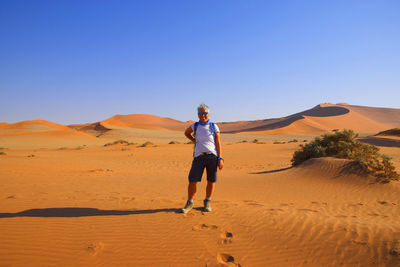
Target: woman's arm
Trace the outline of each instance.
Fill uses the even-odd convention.
[[[215,142],[216,146],[217,154],[219,158],[222,158],[221,144],[220,139],[220,134],[221,133],[217,132],[215,134]],[[223,159],[219,159],[218,162],[218,166],[220,170],[222,169],[224,165],[224,161]]]
[[[194,132],[192,128],[190,127],[188,127],[185,131],[184,133],[186,137],[190,140],[195,143],[195,139],[192,135],[193,131]]]

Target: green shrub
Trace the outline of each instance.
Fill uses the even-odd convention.
[[[399,174],[395,170],[390,157],[379,153],[379,148],[375,146],[358,142],[356,139],[359,136],[351,130],[344,130],[325,134],[320,137],[316,137],[312,142],[304,145],[300,145],[300,150],[295,151],[291,161],[293,166],[297,165],[311,158],[315,158],[329,156],[354,160],[366,171],[376,176],[379,181],[384,182],[388,182],[391,180],[396,180],[399,178]]]

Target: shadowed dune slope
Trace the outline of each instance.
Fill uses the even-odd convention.
[[[378,136],[400,136],[400,128],[393,128],[395,129],[390,129],[385,131],[379,132],[379,133],[375,135]]]
[[[107,132],[111,130],[103,125],[102,124],[101,122],[97,122],[95,123],[81,124],[73,125],[69,125],[68,127],[75,130],[84,132],[94,136],[98,137]]]
[[[259,126],[238,131],[239,132],[254,132],[270,134],[320,134],[325,132],[329,132],[335,129],[352,129],[358,132],[371,133],[383,130],[396,125],[400,125],[400,109],[395,109],[375,108],[355,106],[344,104],[335,105],[327,103],[318,105],[312,109],[285,117],[281,119],[273,121],[264,121],[264,125]]]

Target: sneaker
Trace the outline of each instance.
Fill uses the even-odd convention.
[[[210,200],[205,199],[204,202],[204,206],[203,210],[206,212],[210,212],[212,211],[210,203],[212,201]]]
[[[188,200],[186,203],[185,207],[182,209],[182,213],[186,213],[185,214],[189,212],[189,211],[193,209],[193,203]]]

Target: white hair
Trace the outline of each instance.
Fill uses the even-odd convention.
[[[208,113],[210,110],[208,106],[206,104],[202,103],[198,106],[197,110],[200,111],[200,109],[202,109],[207,110]]]

